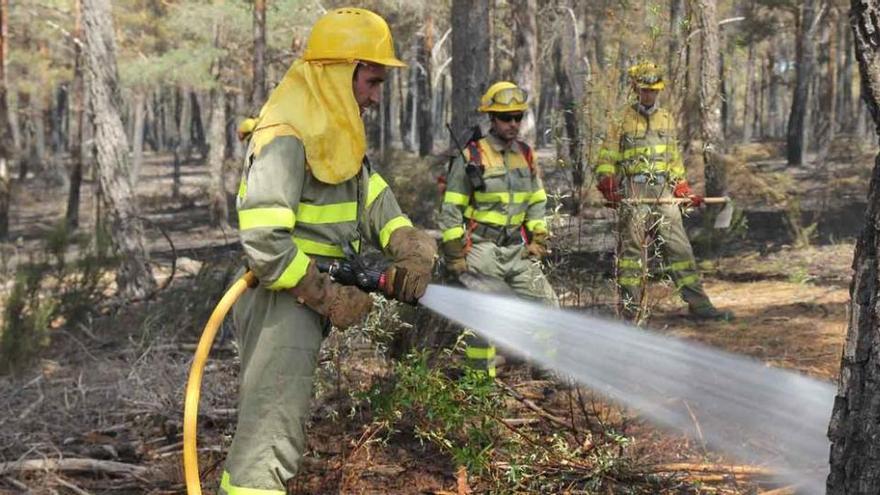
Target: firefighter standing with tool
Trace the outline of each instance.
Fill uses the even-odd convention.
[[[510,82],[499,82],[492,85],[482,97],[479,111],[489,115],[491,126],[488,136],[468,142],[461,156],[453,161],[446,182],[438,224],[442,231],[442,249],[448,270],[457,275],[470,273],[503,281],[514,293],[532,299],[541,300],[558,307],[557,296],[542,271],[540,261],[547,253],[548,230],[545,220],[546,195],[539,170],[530,147],[517,139],[521,121],[528,107],[526,92]],[[471,364],[495,377],[495,348],[477,336],[468,336],[466,353]]]
[[[228,495],[285,495],[287,483],[296,473],[307,443],[304,434],[319,348],[331,324],[341,329],[362,321],[372,308],[372,297],[356,287],[340,285],[316,269],[316,261],[342,258],[368,244],[380,249],[393,261],[385,273],[384,294],[412,304],[425,292],[436,253],[435,241],[414,227],[402,213],[391,190],[365,159],[365,134],[361,113],[379,102],[387,67],[405,66],[395,56],[390,29],[381,17],[365,9],[346,8],[329,11],[314,24],[302,59],[295,61],[260,112],[251,132],[242,179],[237,198],[240,234],[248,265],[259,281],[257,288],[245,292],[232,309],[241,356],[241,379],[237,429],[222,474],[220,493]]]
[[[640,308],[650,261],[657,250],[661,253],[664,265],[688,305],[690,314],[700,319],[732,320],[732,313],[716,309],[703,289],[689,240],[683,226],[681,212],[677,204],[633,204],[626,201],[643,198],[689,198],[691,206],[699,206],[703,201],[702,196],[694,194],[687,182],[685,170],[677,143],[675,122],[671,114],[656,103],[658,94],[665,86],[662,70],[654,63],[641,63],[630,68],[628,72],[637,101],[628,107],[609,127],[595,167],[598,188],[612,207],[618,207],[620,215],[620,245],[617,262],[618,283],[623,314],[626,318],[643,320],[646,316]]]

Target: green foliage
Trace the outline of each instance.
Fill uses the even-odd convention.
[[[41,284],[48,268],[44,266],[23,268],[18,272],[11,292],[5,303],[4,322],[0,339],[0,374],[11,373],[30,363],[49,342],[48,333],[48,325],[57,306],[57,300],[45,297],[41,292]]]

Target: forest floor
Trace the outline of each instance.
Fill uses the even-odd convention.
[[[7,298],[24,263],[45,261],[43,289],[55,287],[62,308],[76,308],[75,314],[52,313],[48,332],[35,343],[39,357],[0,380],[0,493],[184,493],[181,460],[182,398],[191,355],[205,319],[241,263],[235,232],[208,228],[206,167],[197,158],[184,164],[180,197],[171,198],[171,161],[166,155],[149,155],[137,188],[157,277],[166,280],[174,267],[172,283],[150,300],[129,304],[118,303],[110,274],[97,274],[95,286],[76,285],[64,270],[91,252],[95,204],[90,181],[84,187],[82,226],[76,234],[59,233],[66,197],[64,190],[31,178],[15,185],[11,228],[15,241],[0,248],[3,299]],[[502,367],[498,391],[505,433],[549,445],[563,436],[574,443],[583,466],[543,461],[516,480],[511,466],[496,458],[485,473],[463,473],[449,450],[418,435],[416,419],[389,425],[363,398],[399,372],[385,350],[389,342],[376,343],[374,327],[329,336],[322,354],[309,429],[309,451],[291,489],[296,493],[408,493],[525,492],[530,479],[557,479],[553,491],[572,493],[760,493],[780,487],[760,474],[744,475],[722,469],[703,473],[700,466],[735,464],[691,439],[650,426],[631,411],[623,410],[580,388],[558,387],[554,381],[532,379],[524,364]],[[698,246],[706,289],[718,307],[736,312],[733,322],[697,322],[687,317],[685,307],[665,285],[657,284],[650,289],[654,307],[648,328],[712,345],[829,381],[836,379],[844,337],[854,237],[861,228],[865,194],[873,163],[872,149],[845,153],[832,149],[821,161],[797,169],[785,168],[778,143],[737,148],[730,188],[747,220],[711,256]],[[213,493],[234,428],[238,361],[229,330],[224,328],[207,367],[200,412],[199,441],[204,488]],[[562,245],[552,273],[566,304],[609,313],[614,301],[608,252],[579,253]],[[419,160],[397,153],[387,172],[404,208],[421,224],[430,224],[435,203],[423,200],[441,166],[439,159]],[[395,306],[384,304],[379,326],[406,327],[393,314]],[[547,165],[548,189],[564,182],[565,171]],[[587,275],[576,277],[558,266],[574,259]],[[58,459],[92,459],[88,467],[52,463]],[[582,218],[608,218],[600,207],[587,207]],[[48,252],[65,252],[64,263]],[[229,191],[235,190],[236,177],[230,174]],[[549,151],[538,154],[549,164]]]

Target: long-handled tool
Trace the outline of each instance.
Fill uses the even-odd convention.
[[[724,207],[715,219],[714,226],[715,229],[725,229],[730,227],[734,211],[733,203],[730,197],[723,196],[721,197],[707,197],[702,199],[702,203],[707,204],[724,204]],[[688,205],[692,203],[692,199],[685,197],[671,197],[649,198],[643,197],[639,198],[625,199],[621,201],[624,204],[633,205],[637,204],[654,205],[672,204],[681,205]]]
[[[257,285],[257,277],[249,270],[231,286],[221,299],[210,316],[201,335],[192,363],[186,388],[183,430],[183,459],[185,479],[188,495],[201,495],[200,474],[198,466],[197,436],[197,418],[202,378],[206,361],[218,330],[230,309],[243,293]],[[354,285],[367,292],[376,292],[382,290],[386,279],[384,270],[368,266],[357,257],[348,259],[317,263],[318,270],[329,274],[334,281],[343,285]]]

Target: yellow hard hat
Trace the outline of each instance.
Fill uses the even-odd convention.
[[[527,103],[528,97],[527,92],[511,82],[507,81],[497,82],[490,86],[486,92],[481,98],[481,104],[478,110],[485,113],[490,112],[520,112],[525,111],[528,107]]]
[[[385,20],[374,12],[358,8],[340,8],[329,11],[318,20],[313,27],[302,58],[307,61],[333,60],[364,61],[392,67],[403,67],[407,65],[396,57],[391,32]]]
[[[665,88],[664,76],[664,72],[662,68],[653,62],[644,62],[632,66],[628,70],[628,74],[631,80],[638,88],[660,90]]]

